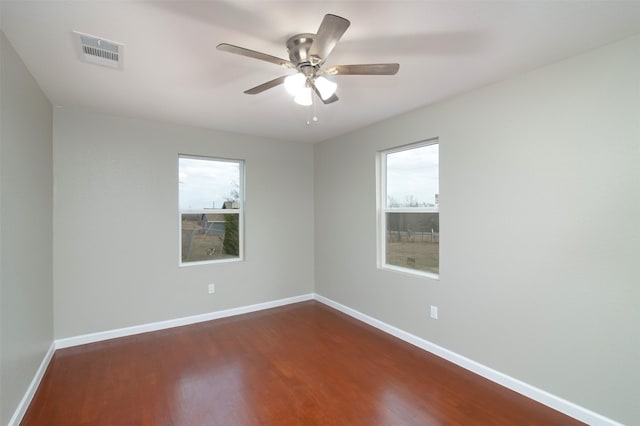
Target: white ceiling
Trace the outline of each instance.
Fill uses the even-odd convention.
[[[119,115],[153,119],[297,142],[316,142],[337,136],[383,119],[512,76],[640,32],[640,1],[498,1],[195,1],[13,1],[1,0],[1,27],[51,102],[58,106],[84,108]],[[281,85],[257,95],[245,95],[242,91],[291,72],[272,64],[215,50],[217,43],[226,42],[288,59],[285,42],[292,34],[316,31],[325,13],[333,13],[351,20],[351,25],[327,61],[327,65],[392,62],[401,63],[397,76],[337,76],[339,102],[317,106],[318,123],[306,126],[309,108],[296,105]],[[71,32],[75,30],[124,43],[124,70],[118,71],[79,61]]]

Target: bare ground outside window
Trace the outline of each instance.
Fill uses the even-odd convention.
[[[182,247],[182,262],[192,262],[227,259],[232,259],[238,257],[237,249],[238,245],[238,221],[233,221],[225,220],[227,215],[220,214],[216,215],[184,214],[182,217],[181,241]],[[235,251],[229,248],[231,246],[237,247]]]
[[[439,234],[434,232],[406,232],[388,231],[386,238],[386,264],[433,273],[439,273]]]

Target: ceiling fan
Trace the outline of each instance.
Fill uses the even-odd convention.
[[[298,70],[296,74],[282,76],[247,90],[243,93],[254,95],[284,83],[286,90],[293,95],[296,103],[307,106],[312,104],[312,91],[326,104],[339,100],[335,93],[338,84],[326,78],[327,76],[342,75],[395,75],[399,69],[399,63],[374,64],[339,65],[323,68],[327,58],[349,26],[350,20],[331,14],[326,14],[316,34],[306,33],[294,35],[287,40],[287,48],[290,60],[282,59],[271,55],[225,43],[218,44],[217,49],[223,51],[265,61],[291,69]]]

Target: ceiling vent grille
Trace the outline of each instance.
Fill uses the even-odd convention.
[[[98,37],[74,31],[74,35],[76,39],[76,44],[81,60],[91,63],[117,69],[122,69],[122,64],[123,44],[111,41]]]

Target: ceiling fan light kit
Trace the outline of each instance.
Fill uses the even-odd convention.
[[[317,76],[314,83],[320,94],[323,101],[328,100],[335,92],[337,88],[337,83],[333,82],[322,76]]]
[[[297,104],[304,106],[308,106],[312,105],[312,97],[311,88],[309,87],[304,87],[295,95],[294,100]]]
[[[335,92],[337,87],[336,83],[329,80],[323,76],[315,76],[313,80],[308,78],[303,73],[298,73],[293,75],[286,77],[284,81],[284,85],[287,92],[293,96],[296,103],[303,105],[310,105],[311,93],[312,87],[315,86],[319,93],[322,100],[325,101],[329,99]],[[306,98],[309,97],[309,101],[299,102],[298,99]]]
[[[316,34],[306,33],[298,34],[289,38],[287,42],[287,49],[289,56],[289,61],[274,56],[221,42],[216,49],[223,51],[269,62],[291,69],[297,69],[297,73],[293,75],[283,76],[247,90],[243,93],[254,95],[284,83],[286,91],[293,96],[296,103],[305,106],[313,105],[313,92],[317,95],[325,105],[339,100],[336,95],[337,83],[326,78],[326,76],[343,75],[395,75],[399,69],[398,63],[379,64],[336,65],[324,70],[322,67],[344,33],[351,23],[346,19],[332,14],[326,14]]]
[[[306,84],[306,77],[302,73],[298,73],[293,75],[285,77],[284,84],[285,88],[290,95],[296,96],[300,90],[304,88]]]

